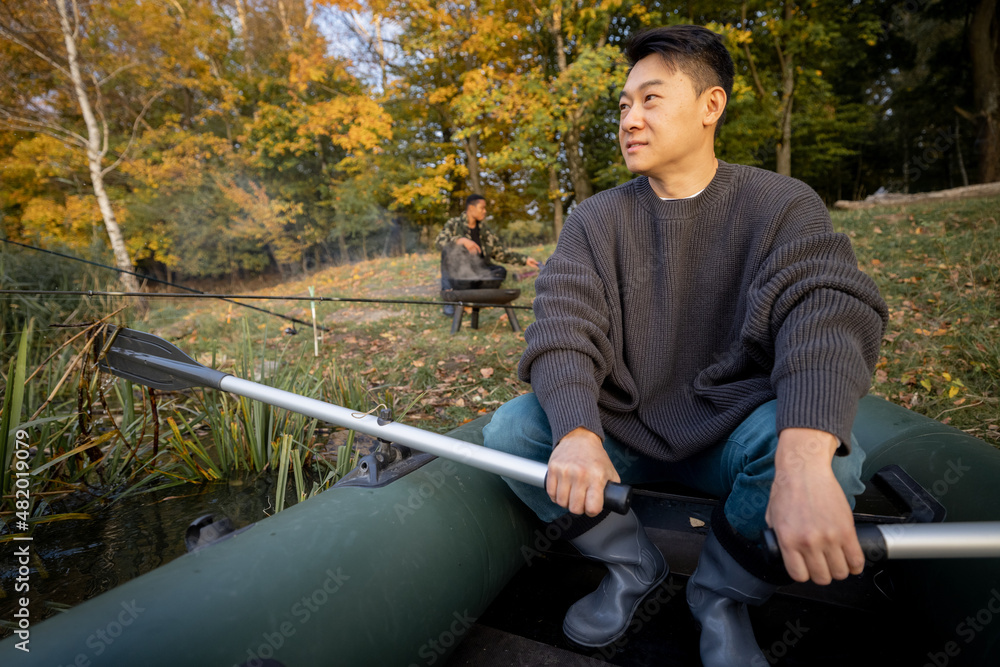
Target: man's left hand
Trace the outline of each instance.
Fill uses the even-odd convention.
[[[801,428],[781,430],[775,461],[775,476],[766,513],[766,521],[775,530],[787,571],[794,581],[804,582],[810,580],[821,585],[829,584],[834,579],[843,580],[850,574],[861,574],[865,560],[857,536],[850,505],[832,470],[831,461],[839,445],[839,439],[826,432]]]
[[[537,268],[539,267],[539,263],[538,261],[530,257],[525,260],[526,265],[531,268]]]

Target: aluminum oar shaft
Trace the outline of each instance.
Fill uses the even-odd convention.
[[[226,375],[218,382],[221,390],[282,408],[421,451],[462,463],[538,487],[545,488],[546,464],[509,454],[395,422],[380,424],[377,417],[261,384]],[[605,503],[611,510],[622,513],[628,510],[631,488],[624,485],[609,483],[605,490]]]
[[[228,375],[221,380],[220,388],[225,391],[269,404],[392,442],[469,465],[539,487],[543,486],[547,469],[545,464],[509,454],[395,422],[390,422],[380,425],[377,417],[355,411],[339,406]]]
[[[956,522],[950,523],[907,524],[883,524],[872,527],[880,534],[884,546],[886,558],[893,559],[948,558],[1000,557],[1000,522]]]
[[[878,561],[886,559],[971,558],[1000,558],[1000,522],[988,522],[920,523],[864,524],[857,526],[858,539],[867,561]],[[768,529],[763,533],[768,552],[775,558],[782,557],[776,535],[772,529]]]

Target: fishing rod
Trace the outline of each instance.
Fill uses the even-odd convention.
[[[151,276],[103,264],[97,262],[50,250],[36,247],[4,238],[0,238],[5,243],[79,262],[130,275],[146,280],[178,288],[196,294],[205,294],[203,291],[167,281]],[[312,323],[255,306],[234,301],[226,296],[212,296],[222,300],[253,310],[277,317],[306,326],[312,326]],[[80,292],[68,292],[20,290],[4,290],[4,293],[38,294],[51,293],[70,295],[76,295]],[[88,293],[89,296],[114,296],[118,295],[141,296],[149,296],[145,293],[130,293],[98,292]],[[329,329],[317,324],[318,329],[328,332]]]
[[[239,378],[202,365],[168,342],[152,334],[108,325],[105,341],[99,347],[107,352],[99,362],[101,369],[141,385],[167,391],[196,387],[206,387],[248,398],[350,429],[423,452],[449,459],[542,488],[548,471],[546,464],[395,422],[382,420],[378,417]],[[607,508],[619,513],[627,512],[630,504],[631,486],[609,482],[604,489],[604,503]]]
[[[81,290],[22,290],[0,289],[0,294],[21,294],[44,295],[130,297],[179,298],[190,298],[194,299],[207,298],[227,300],[239,299],[305,301],[364,303],[385,303],[411,305],[457,305],[473,307],[498,307],[533,310],[533,306],[476,302],[472,301],[443,301],[363,298],[357,297],[332,297],[279,295],[275,296],[259,295],[243,295],[221,294],[199,292],[194,294],[182,293]],[[308,324],[299,320],[292,320],[299,323]],[[252,308],[249,304],[238,304]]]

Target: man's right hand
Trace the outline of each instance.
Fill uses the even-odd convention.
[[[552,500],[573,514],[595,516],[602,512],[604,491],[607,481],[621,482],[620,478],[603,446],[601,437],[580,426],[564,436],[555,448],[549,460],[546,481],[546,491]]]
[[[468,238],[462,237],[455,242],[463,247],[469,252],[473,254],[479,254],[481,250],[480,246]]]

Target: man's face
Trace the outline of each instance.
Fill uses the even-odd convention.
[[[664,172],[682,168],[684,159],[695,154],[705,140],[706,127],[703,122],[705,107],[703,101],[709,89],[700,96],[696,94],[692,80],[678,68],[669,68],[659,54],[653,54],[637,62],[629,74],[620,99],[620,116],[619,137],[621,150],[627,167],[631,172],[656,178]]]
[[[485,219],[487,212],[486,201],[483,199],[478,200],[467,208],[467,213],[473,221],[480,222]]]

